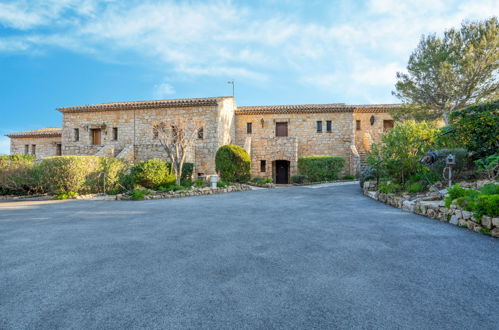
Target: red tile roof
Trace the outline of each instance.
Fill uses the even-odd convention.
[[[125,102],[117,102],[88,105],[58,108],[57,110],[64,113],[87,111],[91,112],[98,111],[130,110],[137,109],[165,108],[172,107],[208,106],[217,105],[221,100],[233,97],[207,97],[205,98],[172,99],[162,100],[139,101]]]
[[[60,137],[62,134],[62,128],[58,127],[45,127],[47,128],[38,129],[27,131],[18,132],[14,133],[6,134],[7,137],[11,138],[32,137]]]

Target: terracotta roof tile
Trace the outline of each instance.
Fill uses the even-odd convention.
[[[58,127],[45,127],[47,128],[38,129],[27,131],[18,132],[7,134],[5,135],[10,138],[29,137],[57,137],[62,135],[62,128]]]
[[[144,109],[157,108],[180,107],[211,105],[216,105],[223,99],[230,98],[232,97],[208,97],[204,98],[173,99],[159,100],[142,101],[120,102],[116,102],[88,105],[58,108],[57,110],[63,113],[79,112],[84,111],[104,111],[123,110]]]
[[[352,106],[346,105],[342,103],[337,103],[335,104],[316,104],[294,105],[283,105],[261,106],[242,106],[237,108],[236,114],[263,114],[270,113],[274,114],[283,113],[313,113],[336,112],[352,112],[355,108]]]
[[[337,103],[335,104],[316,104],[294,105],[257,106],[242,106],[237,108],[236,114],[263,114],[270,113],[274,114],[285,113],[317,113],[340,112],[386,112],[390,109],[401,107],[397,104],[382,104],[360,105],[347,105],[343,103]]]

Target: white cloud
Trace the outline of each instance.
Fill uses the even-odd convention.
[[[338,18],[331,12],[331,19],[309,21],[297,19],[297,15],[284,12],[259,10],[228,0],[206,2],[140,1],[59,0],[31,1],[21,0],[0,6],[0,24],[17,29],[21,32],[14,37],[0,39],[0,52],[13,51],[32,51],[49,45],[106,58],[119,58],[124,54],[133,54],[141,61],[146,58],[156,65],[166,65],[169,71],[177,74],[181,78],[203,76],[232,78],[265,84],[271,82],[273,74],[285,74],[295,81],[356,93],[359,98],[367,99],[366,90],[373,86],[393,86],[396,71],[402,70],[422,34],[437,32],[458,25],[465,19],[484,18],[499,12],[499,3],[495,1],[423,0],[419,1],[373,0],[360,5],[348,20]],[[174,92],[170,84],[164,83],[155,86],[154,94],[163,97]],[[354,89],[347,91],[348,84],[356,84]],[[35,30],[41,26],[47,27],[47,31]]]
[[[165,82],[154,86],[154,96],[156,99],[160,99],[165,98],[170,95],[175,94],[175,90],[173,86]]]

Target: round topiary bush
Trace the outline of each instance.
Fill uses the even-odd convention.
[[[169,166],[167,162],[163,160],[159,159],[152,159],[150,160],[144,161],[137,164],[132,167],[131,172],[134,182],[144,187],[153,189],[162,186],[167,186],[175,183],[175,175],[171,171]]]
[[[216,170],[223,181],[236,182],[247,182],[250,178],[250,157],[246,150],[239,146],[235,145],[226,145],[219,148],[216,154]]]

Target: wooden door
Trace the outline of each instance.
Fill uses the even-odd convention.
[[[279,184],[288,184],[289,170],[289,161],[283,160],[278,160],[276,161],[275,162],[275,168],[276,174],[275,172],[276,183]]]
[[[91,132],[92,144],[95,145],[100,145],[101,143],[101,130],[99,129],[92,129]]]

